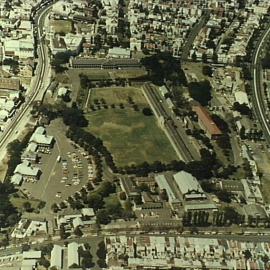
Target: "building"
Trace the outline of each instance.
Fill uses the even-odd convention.
[[[22,176],[23,181],[24,180],[35,181],[39,178],[40,174],[40,169],[32,166],[30,162],[25,160],[15,168],[14,175],[17,175]],[[17,177],[19,176],[15,176]]]
[[[131,55],[130,50],[131,49],[116,47],[109,49],[107,57],[110,58],[124,58],[129,59]]]
[[[6,91],[19,91],[20,89],[20,81],[18,79],[8,78],[0,78],[0,90],[3,91],[3,90]]]
[[[52,267],[56,267],[57,269],[58,270],[63,269],[63,251],[64,251],[62,247],[58,245],[54,245],[52,250],[51,253],[51,257],[50,266]]]
[[[131,178],[127,177],[122,177],[120,180],[120,185],[122,189],[126,194],[128,198],[132,200],[141,195],[137,191],[136,186]]]
[[[46,147],[48,148],[53,146],[54,140],[53,136],[48,136],[46,133],[46,132],[45,128],[40,126],[41,127],[38,127],[32,135],[29,142],[37,144],[37,146]]]
[[[199,183],[196,178],[191,175],[191,174],[184,171],[180,171],[173,176],[176,183],[185,201],[196,200],[204,200],[207,198]]]
[[[11,235],[12,239],[13,238],[21,239],[26,237],[30,237],[39,233],[46,234],[48,231],[47,226],[47,222],[45,221],[31,220],[25,219],[21,219],[17,225],[16,226]]]
[[[198,118],[198,122],[201,128],[205,131],[207,136],[211,139],[215,139],[222,135],[222,131],[218,128],[216,124],[211,117],[209,113],[205,108],[200,105],[196,105],[192,107],[192,110],[197,113]]]
[[[96,58],[86,58],[79,57],[75,58],[71,58],[70,61],[70,66],[73,68],[78,68],[99,69],[118,70],[125,69],[142,69],[142,65],[140,63],[137,59],[120,59],[114,58],[116,59]]]
[[[168,201],[171,203],[174,203],[179,202],[179,198],[177,198],[177,196],[175,192],[171,187],[168,182],[168,181],[164,175],[157,175],[156,177],[155,175],[155,180],[158,186],[160,191],[165,190],[168,197]]]
[[[70,243],[69,242],[68,247],[67,257],[68,261],[67,264],[68,268],[74,267],[75,269],[75,266],[79,266],[80,264],[78,250],[80,246],[78,243],[74,242]]]

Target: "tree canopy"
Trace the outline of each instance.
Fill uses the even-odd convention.
[[[210,82],[207,80],[203,81],[197,82],[191,82],[188,84],[188,88],[190,96],[195,100],[199,102],[202,106],[207,106],[212,97],[211,93],[212,89]]]
[[[143,58],[140,62],[148,69],[150,73],[149,75],[152,82],[158,85],[162,85],[164,84],[164,80],[169,80],[173,82],[173,84],[178,85],[182,84],[186,85],[186,78],[184,73],[182,69],[181,68],[180,62],[169,53],[167,52],[162,52],[151,56]]]

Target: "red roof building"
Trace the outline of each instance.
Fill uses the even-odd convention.
[[[192,107],[192,110],[197,113],[198,118],[198,122],[201,128],[205,131],[207,136],[211,139],[214,139],[221,135],[222,135],[222,131],[221,131],[213,120],[211,116],[207,110],[203,107],[200,105],[196,105]]]

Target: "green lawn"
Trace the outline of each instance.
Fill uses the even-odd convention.
[[[117,165],[122,167],[123,166],[134,164],[139,164],[145,161],[151,163],[155,161],[159,161],[167,163],[178,158],[164,132],[158,127],[155,116],[145,116],[140,112],[135,111],[129,107],[124,109],[104,109],[88,113],[87,118],[89,121],[89,125],[88,129],[89,131],[102,139],[105,145],[112,154]],[[108,91],[108,100],[110,95]]]
[[[140,88],[128,87],[110,87],[106,88],[97,88],[92,91],[91,96],[91,104],[93,104],[95,99],[104,99],[108,105],[115,104],[123,103],[124,105],[129,103],[128,102],[128,98],[131,97],[135,104],[139,106],[144,106],[149,107],[148,103],[145,98],[141,89]]]

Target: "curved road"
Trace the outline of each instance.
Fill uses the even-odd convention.
[[[261,59],[260,57],[261,51],[264,45],[265,40],[269,37],[270,31],[270,25],[269,25],[267,30],[265,30],[260,39],[258,42],[257,48],[255,50],[252,61],[252,71],[253,81],[252,85],[253,89],[253,95],[252,99],[253,106],[256,116],[262,127],[267,144],[270,145],[270,126],[268,121],[269,121],[268,117],[266,113],[266,109],[264,105],[264,98],[262,94],[262,90],[261,88],[262,84],[261,79]]]
[[[51,7],[52,3],[49,4],[49,5],[42,8],[37,14],[35,18],[35,23],[36,21],[38,27],[37,32],[38,46],[38,64],[36,70],[36,76],[32,79],[34,80],[29,93],[26,97],[26,101],[17,112],[1,136],[0,141],[0,154],[1,152],[0,161],[4,158],[6,152],[6,148],[9,143],[18,137],[18,134],[24,127],[29,121],[30,113],[32,104],[37,98],[40,93],[45,91],[44,82],[47,79],[48,73],[47,71],[49,66],[48,59],[46,52],[46,47],[42,40],[44,22],[47,14]]]

